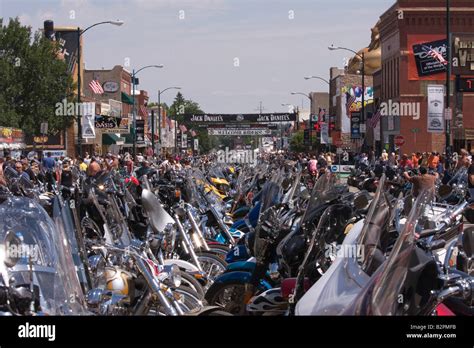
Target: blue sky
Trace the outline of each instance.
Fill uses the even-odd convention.
[[[129,59],[132,69],[151,64],[165,64],[164,69],[149,69],[140,73],[140,88],[148,91],[153,102],[157,100],[157,90],[172,86],[181,86],[184,96],[198,102],[206,113],[242,113],[255,112],[261,100],[266,112],[282,112],[287,110],[281,103],[303,104],[301,96],[291,96],[290,92],[326,91],[328,86],[317,80],[303,80],[305,75],[317,75],[328,78],[330,66],[342,67],[346,52],[328,52],[327,47],[332,44],[348,47],[357,50],[370,44],[370,29],[377,21],[380,15],[393,4],[395,0],[151,0],[0,0],[0,17],[6,18],[19,16],[22,22],[36,29],[41,28],[45,19],[51,19],[59,26],[78,26],[85,27],[100,21],[115,19],[124,20],[125,24],[120,27],[105,25],[94,28],[86,33],[84,49],[86,68],[93,69],[110,68]],[[171,103],[175,92],[169,91],[161,97],[164,102]],[[239,67],[234,65],[238,58]]]

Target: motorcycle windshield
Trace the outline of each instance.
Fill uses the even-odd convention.
[[[282,196],[282,192],[281,183],[283,178],[282,173],[279,171],[274,174],[271,180],[265,183],[263,189],[262,188],[260,215],[266,211],[269,208],[281,202]]]
[[[454,184],[462,184],[467,185],[468,181],[468,168],[464,167],[461,167],[450,180],[448,183],[449,185]]]
[[[310,199],[303,218],[301,223],[303,223],[312,216],[314,211],[319,207],[327,202],[332,200],[337,197],[337,193],[335,192],[334,187],[337,181],[336,175],[332,173],[324,173],[316,182],[313,188]]]
[[[381,241],[390,221],[391,215],[391,207],[384,190],[386,179],[385,173],[383,174],[378,184],[377,190],[373,199],[369,207],[369,210],[365,218],[363,227],[358,239],[358,244],[361,248],[363,256],[360,261],[362,269],[365,273],[371,274],[383,261],[383,252],[381,255]]]
[[[43,313],[51,315],[76,315],[85,314],[82,298],[82,292],[74,266],[67,237],[62,230],[58,229],[53,221],[46,212],[36,201],[23,197],[11,197],[0,205],[0,242],[5,251],[4,255],[15,256],[16,262],[13,267],[7,267],[1,259],[2,275],[4,283],[6,274],[10,280],[10,284],[23,285],[34,285],[38,287],[40,292],[40,306]],[[14,234],[20,244],[6,247],[5,241],[8,234]]]
[[[375,281],[371,300],[370,298],[371,312],[375,315],[398,315],[403,309],[405,301],[400,301],[400,296],[405,297],[403,289],[405,288],[410,268],[411,257],[416,247],[416,242],[415,233],[422,230],[418,224],[418,220],[423,214],[425,210],[434,200],[434,196],[432,192],[424,191],[417,199],[411,210],[406,223],[393,248],[380,274]]]

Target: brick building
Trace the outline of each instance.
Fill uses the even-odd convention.
[[[85,101],[91,101],[96,103],[96,115],[109,116],[128,119],[128,123],[131,124],[133,99],[131,95],[132,85],[132,77],[130,72],[120,65],[116,65],[111,69],[89,70],[91,69],[84,70],[83,79],[83,93]],[[83,139],[85,151],[103,153],[109,150],[109,145],[124,145],[125,140],[124,136],[129,135],[129,130],[122,133],[108,133],[100,129],[95,128],[96,134],[95,139]],[[96,81],[101,85],[104,92],[103,94],[94,93],[90,85],[92,80]]]
[[[349,113],[356,112],[361,110],[362,102],[361,93],[357,89],[361,90],[362,82],[362,75],[350,74],[343,69],[333,67],[330,70],[330,89],[329,112],[331,116],[335,116],[335,127],[330,134],[334,145],[342,141],[342,147],[354,151],[360,151],[366,141],[366,131],[363,125],[360,129],[360,137],[358,138],[351,136],[351,130],[354,125],[352,118],[348,116],[346,105],[347,94],[356,97],[355,101],[349,106]],[[373,97],[372,88],[373,80],[372,76],[365,75],[365,109],[366,117],[370,116],[373,110]]]
[[[374,76],[374,87],[376,103],[381,102],[414,103],[420,107],[420,118],[415,120],[413,115],[381,117],[380,142],[372,141],[380,148],[394,149],[394,136],[403,135],[406,142],[401,148],[402,152],[408,153],[416,151],[435,151],[443,152],[445,148],[445,133],[444,120],[436,122],[444,129],[429,129],[432,115],[428,121],[428,85],[446,85],[446,68],[426,53],[432,48],[447,57],[446,52],[447,43],[446,36],[446,0],[399,0],[381,16],[379,25],[382,54],[382,67]],[[463,147],[471,148],[471,141],[474,145],[474,93],[462,93],[457,91],[454,72],[451,78],[451,107],[454,107],[454,117],[452,133],[454,137],[454,150]],[[451,0],[451,33],[474,33],[474,9],[472,0]],[[472,74],[464,77],[474,77],[474,70]]]

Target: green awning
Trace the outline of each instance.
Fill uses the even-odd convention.
[[[123,145],[126,139],[119,136],[121,135],[110,133],[111,134],[105,133],[103,134],[102,135],[102,145]]]
[[[122,102],[130,105],[133,105],[134,103],[133,97],[124,92],[121,92],[121,96]]]
[[[133,144],[133,130],[132,128],[132,133],[126,134],[123,135],[125,140],[125,143],[128,144]]]

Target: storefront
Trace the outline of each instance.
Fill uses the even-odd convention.
[[[0,157],[4,157],[9,156],[13,158],[19,157],[26,148],[25,140],[23,131],[19,129],[6,127],[0,127]]]

